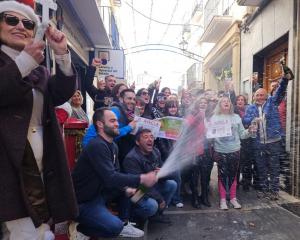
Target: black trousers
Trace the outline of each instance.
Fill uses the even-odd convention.
[[[196,157],[194,166],[190,169],[190,185],[192,193],[196,198],[198,195],[198,180],[200,176],[201,190],[201,197],[207,198],[209,186],[210,178],[211,173],[213,165],[213,161],[209,152],[209,150],[205,150],[205,153]]]

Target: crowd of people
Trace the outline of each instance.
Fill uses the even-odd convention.
[[[6,239],[55,239],[49,227],[54,223],[73,220],[69,227],[70,240],[86,240],[95,237],[141,237],[145,234],[141,229],[147,220],[163,224],[171,221],[164,213],[170,205],[183,209],[182,191],[185,184],[189,185],[191,192],[191,203],[194,208],[211,207],[209,196],[211,172],[215,161],[218,169],[219,208],[226,211],[231,206],[236,209],[243,208],[236,195],[237,186],[241,185],[244,191],[248,191],[252,188],[256,190],[258,198],[277,200],[279,196],[280,157],[284,151],[285,131],[285,99],[288,82],[294,75],[284,72],[281,80],[272,84],[272,91],[269,95],[265,89],[258,87],[253,94],[253,103],[243,95],[236,96],[232,82],[226,82],[222,91],[217,92],[211,89],[192,91],[182,91],[181,99],[167,87],[160,89],[160,80],[156,80],[146,88],[136,90],[134,85],[129,87],[124,83],[118,83],[116,77],[111,75],[93,85],[96,70],[101,64],[100,59],[94,58],[87,71],[85,89],[94,102],[94,113],[91,122],[82,107],[84,99],[76,83],[76,72],[71,62],[65,35],[50,25],[45,34],[49,45],[53,49],[57,66],[56,76],[50,76],[46,68],[41,65],[44,59],[45,41],[33,41],[35,29],[40,20],[30,7],[13,1],[2,1],[0,5],[0,110],[1,116],[0,141],[0,151],[2,159],[0,165],[0,218],[2,233]],[[152,131],[146,128],[138,130],[135,135],[131,134],[137,126],[136,116],[153,120],[168,116],[182,118],[189,132],[194,134],[197,144],[191,165],[184,169],[177,169],[159,180],[157,175],[176,145],[176,140],[159,137],[155,139]],[[90,123],[82,142],[83,150],[70,176],[67,164],[60,125],[69,117]],[[207,134],[214,123],[222,123],[227,130],[227,136],[216,134],[212,137]]]
[[[231,206],[236,209],[243,208],[237,198],[236,193],[237,186],[241,185],[244,191],[249,191],[250,187],[256,190],[258,198],[265,198],[271,200],[277,200],[279,196],[280,152],[284,151],[282,144],[284,140],[284,131],[279,113],[279,106],[285,98],[287,85],[291,78],[291,74],[285,74],[272,90],[272,94],[268,95],[264,88],[258,88],[253,95],[253,104],[248,104],[246,96],[240,95],[236,97],[232,83],[225,83],[225,90],[217,92],[213,90],[184,91],[179,102],[177,94],[171,92],[170,88],[164,88],[160,90],[160,80],[155,81],[146,88],[135,90],[123,84],[117,84],[114,76],[108,76],[98,89],[87,85],[86,89],[95,88],[91,96],[100,108],[96,109],[93,119],[93,123],[87,130],[83,140],[84,150],[72,174],[77,199],[82,199],[82,191],[87,191],[91,194],[90,199],[79,200],[78,204],[96,210],[91,213],[80,209],[78,218],[72,228],[73,233],[82,236],[143,236],[142,232],[132,225],[133,221],[142,227],[145,220],[169,223],[170,221],[163,213],[168,206],[173,205],[179,208],[185,207],[182,198],[182,184],[188,184],[191,191],[191,203],[194,208],[199,209],[203,205],[210,208],[209,191],[210,175],[215,161],[218,169],[218,185],[220,200],[220,209],[227,210]],[[137,192],[138,184],[133,185],[121,179],[124,173],[127,177],[140,176],[144,174],[157,173],[168,158],[177,141],[159,137],[155,139],[153,133],[148,129],[139,130],[135,136],[130,133],[136,128],[136,116],[153,120],[168,116],[183,118],[186,125],[199,140],[196,146],[197,150],[191,165],[185,169],[178,169],[167,176],[148,185],[146,194],[137,202],[130,203],[129,199]],[[105,206],[106,211],[110,218],[117,218],[109,212],[107,205],[111,202],[117,202],[120,224],[123,223],[123,227],[113,228],[113,222],[101,225],[108,217],[97,213],[96,208]],[[208,127],[217,122],[225,122],[230,130],[230,135],[224,136],[207,137]],[[90,150],[93,144],[100,142],[99,138],[106,144],[116,144],[119,152],[113,157],[99,147]],[[101,62],[95,58],[88,72],[95,73],[96,66]],[[104,190],[97,189],[98,194],[86,189],[87,184],[99,187]],[[89,179],[94,175],[102,182],[94,185],[94,180]],[[119,203],[125,197],[129,206]],[[90,79],[87,84],[92,84],[93,74],[89,74]],[[95,160],[99,153],[99,167]],[[105,141],[107,135],[111,137],[109,142]],[[110,120],[105,116],[112,116],[114,120]],[[254,151],[254,158],[248,151]],[[96,217],[97,225],[92,224]],[[111,167],[110,171],[106,169],[107,165]],[[94,231],[90,230],[90,226],[94,226]],[[106,229],[115,230],[107,233]],[[90,163],[92,157],[95,163]],[[82,165],[89,165],[88,169]],[[113,101],[105,101],[109,98]]]

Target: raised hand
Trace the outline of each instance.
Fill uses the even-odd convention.
[[[45,42],[43,41],[34,42],[34,40],[33,39],[30,43],[25,46],[24,51],[28,54],[39,64],[44,61],[44,56]]]
[[[128,87],[131,89],[135,90],[135,81]]]
[[[99,58],[94,58],[92,62],[92,66],[97,67],[101,66],[101,59]]]
[[[68,53],[67,43],[67,39],[64,33],[51,26],[49,26],[46,31],[45,34],[47,39],[50,46],[54,51],[55,54],[58,55],[63,55],[67,53]]]

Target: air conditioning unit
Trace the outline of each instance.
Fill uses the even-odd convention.
[[[261,3],[265,0],[237,0],[237,4],[241,6],[257,6],[257,7],[261,5]]]

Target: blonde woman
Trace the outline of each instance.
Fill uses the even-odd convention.
[[[88,124],[89,122],[89,120],[87,115],[84,110],[83,110],[81,106],[82,106],[83,102],[83,97],[80,90],[76,90],[71,99],[70,98],[70,103],[72,108],[72,112],[71,117],[84,121],[86,121]]]
[[[228,97],[222,97],[219,101],[217,105],[213,116],[211,117],[210,122],[207,127],[212,128],[217,125],[222,125],[222,129],[227,129],[227,134],[217,133],[213,139],[214,155],[214,159],[217,163],[218,169],[218,183],[220,198],[220,209],[224,210],[228,210],[226,198],[227,193],[226,188],[228,187],[230,198],[230,202],[232,206],[236,209],[240,209],[241,207],[236,197],[237,175],[240,158],[240,152],[241,144],[240,139],[245,139],[251,136],[248,131],[244,129],[240,116],[234,113],[233,105]],[[214,129],[213,131],[215,134],[218,129]]]

